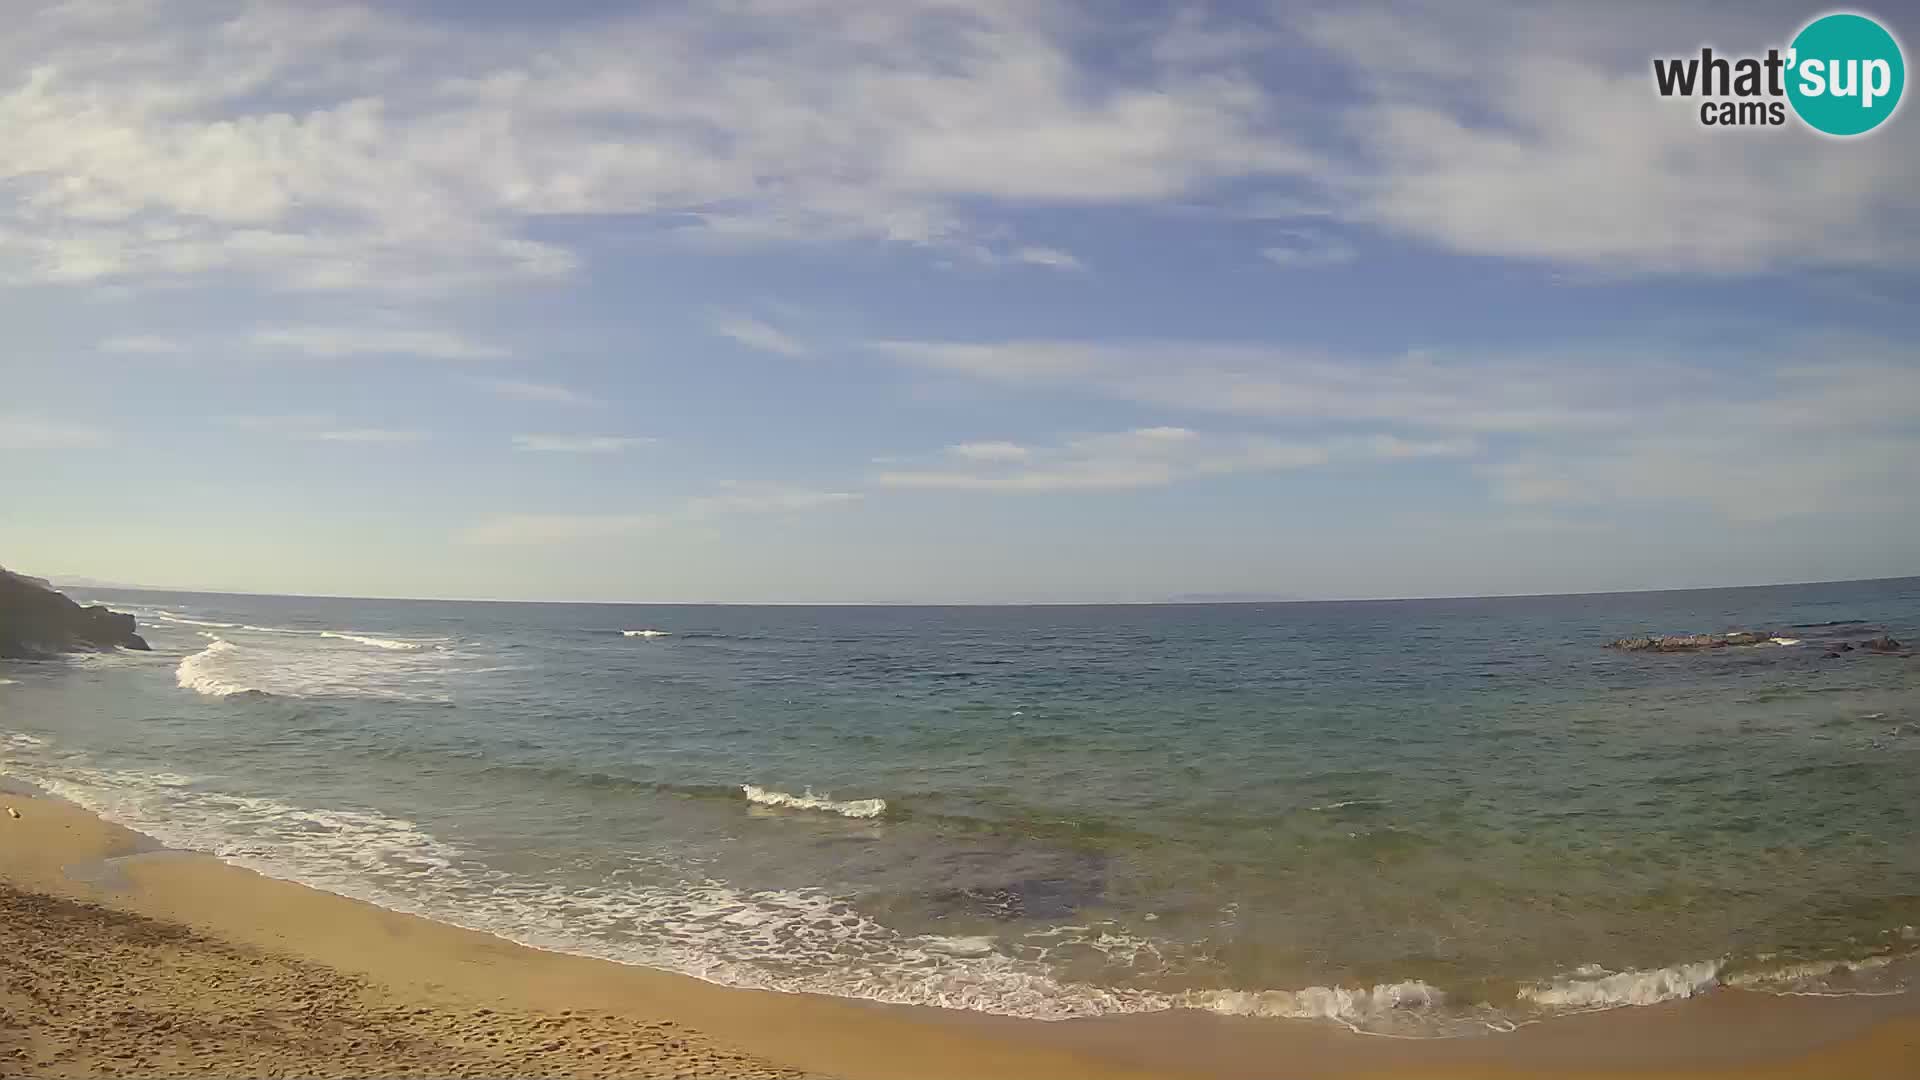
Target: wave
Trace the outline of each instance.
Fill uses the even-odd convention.
[[[1409,1029],[1428,1031],[1441,1021],[1446,993],[1422,981],[1414,980],[1359,988],[1312,986],[1298,990],[1243,991],[1239,990],[1189,991],[1178,999],[1180,1006],[1224,1015],[1335,1021],[1358,1033],[1403,1033]],[[1511,1029],[1512,1023],[1463,1016],[1456,1019],[1469,1025]]]
[[[176,668],[176,684],[184,689],[190,689],[207,696],[225,697],[240,694],[262,692],[255,688],[231,681],[215,670],[224,659],[239,651],[233,643],[216,637],[207,648],[182,660]]]
[[[844,801],[835,801],[825,796],[816,796],[809,787],[799,796],[746,783],[741,789],[749,801],[761,805],[783,808],[827,811],[851,818],[877,818],[885,814],[887,807],[885,800],[878,798]]]
[[[1557,977],[1546,982],[1520,988],[1516,994],[1521,1001],[1557,1009],[1601,1009],[1629,1005],[1647,1005],[1693,997],[1717,986],[1723,961],[1715,959],[1649,970],[1632,970],[1613,972],[1594,966],[1578,969],[1570,976]]]
[[[195,619],[177,615],[163,611],[155,613],[152,617],[160,621],[178,624],[225,629],[231,629],[238,628],[240,624]]]
[[[1787,993],[1816,992],[1821,978],[1888,966],[1888,958],[1794,965],[1721,979],[1721,961],[1621,973],[1590,966],[1519,992],[1520,1009],[1509,1014],[1419,980],[1284,990],[1159,991],[1067,981],[1045,957],[1066,945],[1098,949],[1120,967],[1138,966],[1134,952],[1154,953],[1157,943],[1096,926],[1056,926],[1008,937],[907,935],[872,918],[847,897],[812,888],[746,890],[712,878],[702,870],[647,855],[594,883],[517,875],[491,864],[483,853],[456,846],[418,822],[368,808],[303,806],[294,801],[206,789],[204,781],[174,774],[109,772],[64,762],[8,767],[38,787],[180,849],[202,851],[265,874],[536,947],[680,972],[718,984],[969,1010],[1048,1020],[1190,1008],[1224,1015],[1332,1022],[1362,1034],[1429,1037],[1504,1031],[1547,1014],[1667,1001],[1704,993],[1719,984]]]
[[[1785,637],[1773,637],[1769,639],[1772,644],[1783,646],[1794,646],[1802,643],[1801,639]]]
[[[1355,798],[1325,804],[1309,806],[1308,810],[1317,812],[1341,809],[1355,806],[1384,805],[1391,801],[1383,798]]]
[[[17,685],[17,680],[5,678],[0,678],[0,686],[9,685]]]
[[[630,629],[619,631],[623,637],[634,638],[650,638],[670,636],[670,632],[656,629]]]
[[[426,648],[425,643],[396,640],[331,631],[322,631],[317,635],[324,638],[344,640],[379,648],[398,651],[414,651]]]

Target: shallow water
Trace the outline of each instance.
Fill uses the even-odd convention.
[[[1336,1019],[1365,1031],[1411,1035],[1480,1033],[1566,1010],[1662,1000],[1732,984],[1792,993],[1898,990],[1884,961],[1920,945],[1920,658],[1825,654],[1830,641],[1920,637],[1920,578],[1888,582],[1607,596],[1321,604],[986,608],[732,607],[401,602],[118,592],[85,595],[137,613],[157,652],[0,666],[0,761],[6,771],[154,835],[283,877],[534,943],[749,985],[1056,1018],[1168,1007]],[[1615,636],[1737,627],[1772,629],[1801,642],[1664,657],[1601,649]]]

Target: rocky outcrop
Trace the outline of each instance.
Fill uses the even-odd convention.
[[[148,644],[137,634],[135,617],[99,606],[83,607],[39,580],[0,569],[0,659],[38,659],[66,651],[124,648],[146,651]]]
[[[1749,631],[1738,631],[1726,634],[1706,634],[1643,636],[1619,639],[1608,643],[1606,647],[1626,651],[1681,652],[1696,652],[1735,646],[1761,645],[1774,639],[1771,634]]]
[[[1902,651],[1905,646],[1899,641],[1889,636],[1884,635],[1879,637],[1863,641],[1859,647],[1867,651],[1883,653],[1896,653]]]

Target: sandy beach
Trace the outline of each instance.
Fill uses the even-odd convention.
[[[20,815],[0,817],[0,1074],[37,1076],[316,1075],[962,1078],[1018,1076],[1117,1080],[1124,1077],[1636,1077],[1896,1078],[1920,1075],[1920,1016],[1910,998],[1790,998],[1723,992],[1693,1001],[1574,1017],[1503,1036],[1439,1041],[1366,1038],[1329,1026],[1176,1013],[1050,1024],[944,1011],[726,988],[671,974],[538,950],[261,876],[203,855],[174,852],[61,801],[21,794],[5,798]]]

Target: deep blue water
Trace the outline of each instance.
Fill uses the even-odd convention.
[[[137,613],[157,652],[0,666],[0,769],[166,840],[295,880],[525,941],[737,983],[1053,1017],[1173,1007],[1338,1019],[1369,1031],[1479,1032],[1571,1008],[1659,1000],[1729,984],[1806,993],[1894,990],[1920,919],[1920,659],[1827,649],[1879,633],[1920,640],[1920,578],[1891,581],[1670,593],[1434,601],[1102,607],[903,608],[491,604],[112,592],[77,594]],[[1766,628],[1799,642],[1683,656],[1626,655],[1600,646],[1632,632]]]

